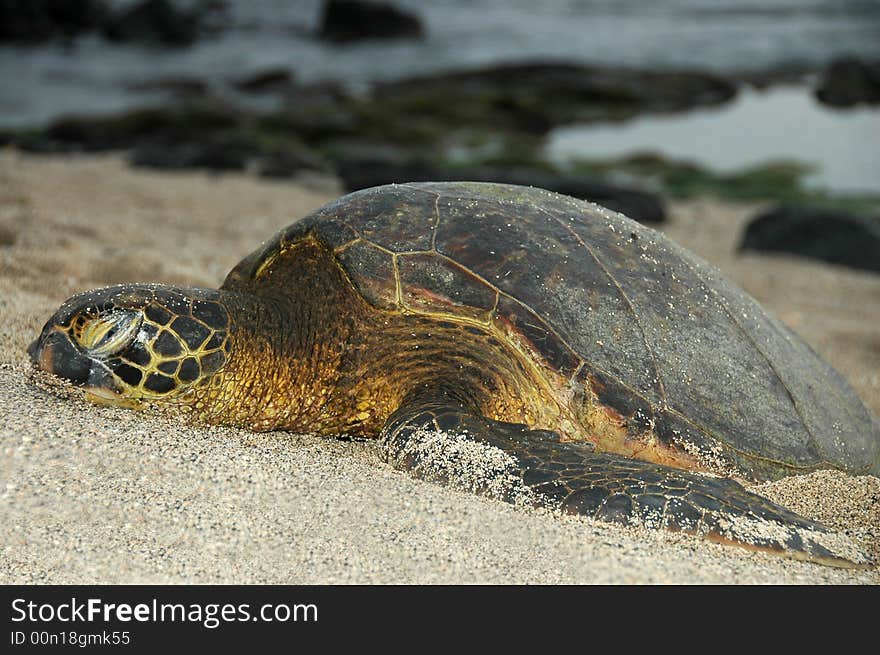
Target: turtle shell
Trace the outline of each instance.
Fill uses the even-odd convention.
[[[378,309],[468,317],[498,324],[522,339],[543,363],[569,378],[572,387],[589,387],[601,402],[631,422],[654,429],[659,438],[695,446],[703,455],[715,453],[752,477],[765,478],[828,467],[880,475],[880,426],[845,380],[796,335],[764,311],[757,302],[706,263],[653,230],[600,206],[539,189],[486,183],[423,183],[377,187],[342,197],[282,231],[233,269],[224,286],[240,286],[281,248],[310,234],[332,249],[363,297]]]

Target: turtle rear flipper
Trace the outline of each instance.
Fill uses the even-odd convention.
[[[830,565],[846,567],[870,565],[870,560],[849,538],[794,513],[746,489],[734,481],[596,451],[586,442],[562,442],[555,432],[528,429],[525,425],[497,422],[444,404],[421,403],[401,408],[389,419],[382,434],[389,462],[425,480],[441,482],[515,504],[539,506],[616,523],[681,531],[756,550],[763,550]]]

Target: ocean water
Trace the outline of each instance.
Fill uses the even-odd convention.
[[[148,101],[151,97],[125,89],[127,83],[172,76],[196,76],[220,83],[267,68],[286,67],[303,81],[331,78],[356,86],[375,80],[517,60],[548,59],[651,68],[699,67],[721,72],[752,71],[791,66],[820,67],[835,57],[848,54],[880,59],[880,0],[542,0],[395,0],[395,4],[423,17],[428,37],[422,41],[373,41],[341,46],[321,42],[312,36],[319,22],[321,0],[229,0],[230,28],[187,49],[157,49],[110,44],[90,35],[79,39],[70,47],[61,44],[33,47],[0,46],[0,125],[40,124],[64,112],[107,112]],[[117,5],[131,4],[130,0],[115,0]]]
[[[321,0],[229,0],[229,28],[186,49],[166,49],[110,44],[92,35],[78,39],[72,44],[53,44],[30,47],[0,45],[0,127],[43,125],[60,115],[110,113],[163,100],[160,94],[133,91],[129,85],[160,78],[197,77],[221,87],[228,82],[268,68],[287,68],[302,82],[332,78],[357,89],[372,81],[504,62],[541,59],[657,69],[696,68],[731,73],[790,68],[819,69],[837,56],[850,55],[880,59],[880,0],[541,0],[391,0],[421,17],[428,33],[423,41],[372,41],[340,46],[322,42],[313,37],[321,13]],[[829,134],[828,141],[856,142],[861,125],[834,127],[849,132]],[[130,4],[132,0],[115,0],[116,5]]]
[[[640,152],[658,153],[677,160],[694,161],[723,173],[730,173],[772,161],[797,161],[813,168],[803,181],[808,186],[850,193],[880,193],[880,110],[861,107],[843,110],[828,109],[799,87],[775,86],[763,91],[743,89],[734,101],[720,107],[698,109],[684,114],[640,117],[622,124],[570,125],[553,130],[547,143],[546,150],[549,160],[561,163],[587,158],[617,158]]]
[[[697,67],[720,71],[756,70],[789,65],[820,66],[845,53],[880,58],[880,0],[430,0],[393,0],[395,4],[424,18],[428,36],[423,42],[365,43],[341,48],[323,45],[301,36],[291,39],[290,33],[309,34],[318,24],[321,0],[259,0],[234,4],[233,11],[237,24],[254,26],[259,33],[270,25],[277,38],[269,38],[261,52],[251,52],[249,56],[264,63],[290,64],[306,77],[332,77],[350,80],[385,78],[520,59],[561,59],[603,64],[653,68]],[[287,50],[295,42],[295,52]]]

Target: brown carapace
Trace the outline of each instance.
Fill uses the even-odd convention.
[[[381,437],[390,461],[422,478],[448,482],[510,502],[543,505],[604,520],[687,531],[722,541],[837,565],[865,564],[866,559],[848,540],[743,488],[729,476],[764,479],[829,467],[860,473],[880,473],[880,428],[843,379],[797,338],[714,270],[651,230],[597,206],[536,189],[470,182],[386,186],[346,196],[285,229],[232,269],[219,291],[130,284],[75,295],[52,317],[29,351],[37,366],[84,387],[92,400],[128,406],[170,405],[197,421],[250,428]]]

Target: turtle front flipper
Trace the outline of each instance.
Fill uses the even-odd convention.
[[[445,404],[422,403],[406,405],[391,416],[382,433],[388,461],[398,468],[409,470],[419,478],[448,484],[514,504],[540,506],[622,524],[683,531],[718,541],[836,566],[848,567],[870,565],[870,559],[849,539],[749,491],[733,480],[695,473],[606,453],[597,453],[585,442],[561,442],[557,433],[491,420]]]

